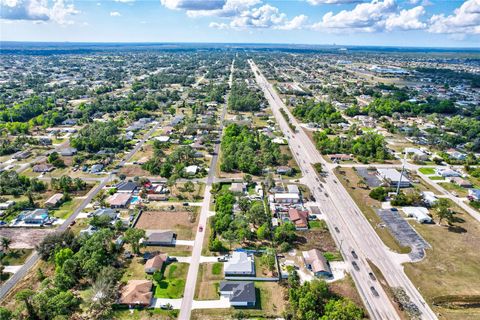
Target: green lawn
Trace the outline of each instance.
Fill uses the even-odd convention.
[[[428,175],[436,174],[435,173],[435,169],[430,167],[423,167],[418,170],[423,174]]]
[[[1,264],[6,265],[4,266],[11,265],[20,265],[24,264],[27,259],[31,254],[33,251],[33,249],[9,249],[9,250],[6,254],[2,255],[0,260]]]
[[[223,264],[219,262],[220,263],[214,263],[213,267],[212,268],[212,274],[215,275],[220,275],[222,273],[223,265]]]
[[[189,264],[185,263],[172,263],[167,266],[164,271],[164,278],[160,282],[156,284],[154,297],[158,298],[170,298],[172,299],[181,298],[183,295],[188,269]]]
[[[444,177],[440,176],[432,176],[428,177],[430,180],[444,180]]]
[[[323,220],[313,220],[308,222],[308,225],[310,229],[318,229],[327,230],[328,228],[325,221]]]
[[[441,186],[450,192],[454,192],[458,194],[456,195],[460,197],[465,197],[469,194],[468,193],[467,189],[462,187],[458,185],[453,183],[446,182],[444,183],[439,183],[440,187]]]

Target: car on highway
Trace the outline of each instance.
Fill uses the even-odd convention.
[[[372,286],[370,288],[372,292],[373,295],[377,297],[379,296],[379,294],[375,288],[376,287]]]
[[[354,261],[353,260],[352,265],[356,271],[359,271],[360,269],[356,261]]]
[[[183,205],[184,206],[189,206],[189,203],[188,202],[184,202]]]
[[[201,224],[199,227],[199,232],[202,232],[203,231],[203,227]]]
[[[372,280],[376,281],[376,278],[374,274],[372,273],[374,272],[369,272],[369,276]]]
[[[351,251],[352,256],[356,259],[358,259],[358,256],[354,250]]]
[[[328,193],[326,192],[324,193],[325,197],[328,197]]]
[[[335,226],[334,228],[337,233],[340,233],[340,229],[339,231],[338,227]]]

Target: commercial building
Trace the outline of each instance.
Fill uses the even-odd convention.
[[[418,223],[430,223],[432,222],[432,218],[428,215],[429,212],[427,208],[423,207],[402,207],[402,211],[409,217],[414,217]]]
[[[400,188],[405,188],[410,187],[411,183],[411,182],[406,176],[395,169],[386,169],[381,168],[377,169],[379,179],[383,181],[386,184],[391,187],[397,187],[400,182]]]

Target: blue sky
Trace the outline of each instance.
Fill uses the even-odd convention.
[[[285,0],[113,0],[0,0],[0,39],[6,41],[134,42],[225,42],[280,43],[368,45],[439,47],[480,47],[480,0],[457,1],[453,0]]]

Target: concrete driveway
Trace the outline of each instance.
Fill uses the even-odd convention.
[[[181,245],[190,246],[194,246],[195,241],[193,240],[177,240],[179,239],[175,240],[175,245]]]
[[[221,309],[230,308],[230,303],[228,298],[221,297],[219,300],[203,300],[199,301],[197,300],[193,300],[192,307],[192,309]]]
[[[180,309],[182,301],[182,299],[177,299],[157,298],[153,298],[151,305],[151,307],[157,308],[161,308],[162,305],[165,305],[169,303],[171,306],[172,304],[173,309]]]

